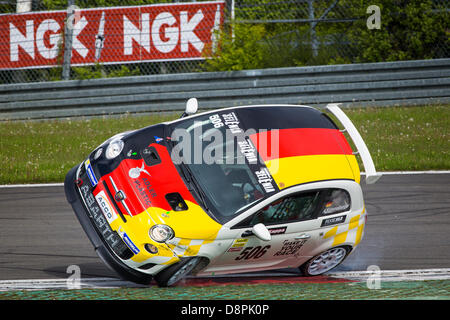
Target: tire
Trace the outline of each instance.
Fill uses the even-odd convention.
[[[159,287],[169,287],[174,285],[186,276],[191,273],[191,271],[202,261],[201,257],[194,257],[185,259],[172,265],[158,273],[154,278],[157,283]]]
[[[350,251],[348,247],[335,247],[327,250],[314,257],[304,264],[299,268],[303,275],[308,276],[315,276],[323,274],[333,269],[339,265],[346,257]]]

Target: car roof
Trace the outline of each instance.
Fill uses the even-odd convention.
[[[280,105],[254,105],[234,107],[214,110],[171,121],[165,124],[172,124],[189,119],[195,120],[196,117],[217,113],[221,114],[235,112],[245,128],[252,128],[256,130],[253,134],[249,134],[249,138],[256,148],[278,191],[294,186],[312,182],[342,179],[360,182],[360,173],[358,164],[352,149],[343,134],[330,118],[317,109],[307,106],[278,104]]]
[[[280,104],[261,104],[257,105],[246,105],[223,108],[205,111],[188,116],[181,118],[165,122],[163,123],[168,125],[172,124],[189,119],[192,119],[197,117],[215,113],[220,112],[235,110],[244,109],[250,109],[266,107],[284,107],[305,108],[317,110],[316,108],[310,106],[302,105]]]

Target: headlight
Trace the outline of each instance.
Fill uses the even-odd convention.
[[[111,160],[112,159],[116,158],[122,151],[124,146],[124,142],[121,140],[113,140],[108,146],[105,153],[106,158]]]
[[[171,227],[170,227],[166,225],[162,225],[158,224],[160,225],[155,225],[150,228],[149,233],[150,238],[155,241],[161,243],[165,242],[169,240],[174,237],[174,232]]]

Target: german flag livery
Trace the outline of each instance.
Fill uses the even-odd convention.
[[[342,133],[326,115],[315,109],[303,106],[301,114],[295,107],[281,107],[277,108],[259,107],[252,116],[251,110],[242,110],[238,112],[246,126],[253,128],[258,132],[249,136],[256,146],[261,157],[277,183],[280,189],[308,182],[335,179],[348,179],[360,182],[360,172],[356,159],[350,146]],[[267,130],[259,134],[259,130]],[[274,148],[273,143],[278,144]]]
[[[298,129],[280,129],[276,131],[272,131],[262,134],[255,134],[250,137],[259,150],[261,145],[266,146],[268,150],[273,150],[271,145],[272,135],[278,135],[277,140],[279,141],[278,150],[278,154],[272,156],[271,154],[262,156],[265,163],[279,187],[281,189],[308,182],[335,179],[349,179],[359,182],[360,174],[356,159],[348,143],[342,133],[336,129],[312,128],[300,128]],[[306,168],[302,170],[298,170],[298,168]],[[260,155],[265,154],[261,151]]]
[[[272,106],[247,106],[216,110],[189,116],[173,121],[115,135],[96,148],[83,162],[68,172],[65,182],[66,196],[83,228],[101,259],[124,279],[147,284],[153,279],[161,286],[171,286],[188,274],[210,275],[273,269],[298,266],[305,275],[316,275],[329,271],[343,261],[362,240],[367,215],[360,185],[360,173],[355,154],[343,133],[325,113],[307,106],[276,105]],[[370,166],[371,182],[379,178],[365,144],[351,123],[336,105],[330,109],[345,126],[359,151],[363,150],[363,163]],[[193,111],[191,99],[185,114]]]

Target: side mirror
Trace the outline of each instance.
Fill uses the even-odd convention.
[[[271,235],[269,231],[265,225],[261,223],[257,224],[252,227],[252,232],[255,236],[264,241],[270,241],[271,239]]]
[[[198,109],[198,100],[195,98],[191,98],[187,101],[185,111],[182,116],[183,117],[191,115],[196,113]]]

